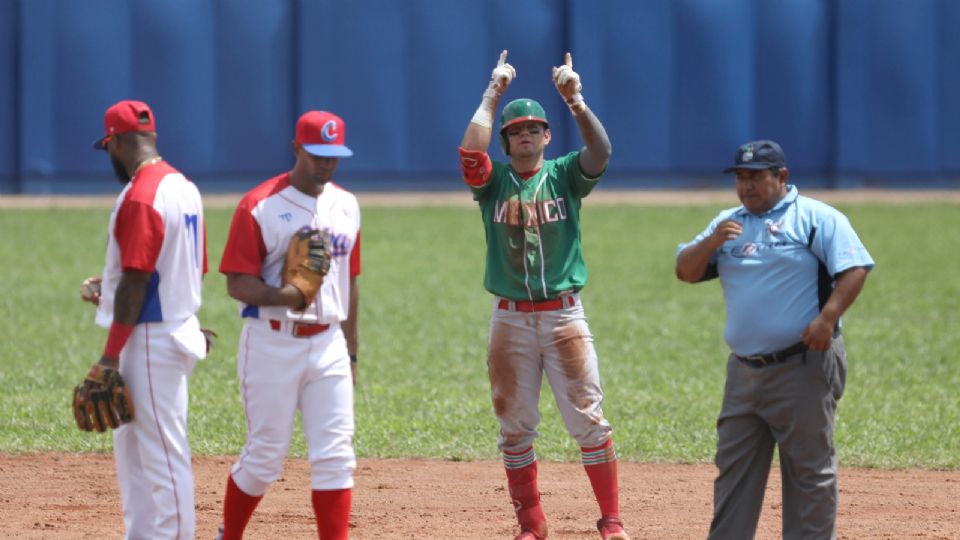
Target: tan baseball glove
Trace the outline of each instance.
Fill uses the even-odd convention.
[[[119,372],[116,370],[98,363],[92,366],[84,381],[75,387],[73,394],[72,410],[78,426],[81,430],[103,432],[108,428],[115,428],[134,419],[134,410],[130,392]]]
[[[303,296],[305,302],[297,308],[302,311],[312,302],[320,290],[325,276],[329,271],[331,260],[331,241],[327,232],[303,227],[294,234],[289,244],[282,272],[282,285],[290,284],[299,290]]]

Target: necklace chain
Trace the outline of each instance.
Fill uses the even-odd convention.
[[[136,168],[131,176],[134,177],[138,174],[141,169],[145,167],[162,161],[162,156],[156,156],[156,157],[148,159],[140,163]]]

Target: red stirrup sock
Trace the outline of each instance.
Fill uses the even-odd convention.
[[[521,530],[533,532],[538,538],[546,538],[547,532],[546,519],[541,504],[540,494],[537,483],[537,476],[538,470],[535,453],[531,447],[519,453],[503,452],[503,460],[507,476],[509,493],[516,512],[517,517]]]
[[[342,489],[340,490],[313,490],[311,496],[318,529],[318,536],[320,540],[347,540],[349,535],[349,523],[352,495],[351,489]]]
[[[582,463],[589,479],[599,506],[602,517],[619,517],[619,494],[617,474],[617,457],[613,446],[613,442],[610,438],[605,444],[595,447],[581,447]]]
[[[229,474],[224,502],[223,529],[222,540],[240,540],[251,516],[263,496],[251,496],[242,491],[236,484]]]

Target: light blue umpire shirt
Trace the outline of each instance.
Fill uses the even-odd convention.
[[[704,280],[720,277],[726,308],[725,340],[733,352],[740,356],[772,353],[786,348],[801,340],[802,331],[816,317],[832,290],[833,277],[845,270],[856,267],[873,268],[874,262],[844,214],[824,203],[798,194],[797,188],[789,183],[787,195],[771,209],[760,215],[753,215],[742,206],[722,211],[694,241],[678,245],[677,256],[685,247],[699,242],[712,234],[720,222],[731,218],[741,223],[743,231],[736,239],[727,241],[712,254]]]

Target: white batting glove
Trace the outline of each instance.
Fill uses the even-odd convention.
[[[574,71],[572,65],[572,57],[571,53],[567,52],[564,58],[564,65],[552,69],[553,77],[553,81],[558,91],[570,108],[575,112],[585,106],[581,93],[582,87],[579,74]]]
[[[504,92],[516,76],[516,69],[510,64],[505,62],[508,54],[508,50],[503,50],[500,55],[497,65],[492,71],[490,84],[488,88],[493,90],[500,94]]]
[[[506,62],[508,51],[504,49],[500,55],[497,65],[492,71],[490,83],[485,91],[480,105],[471,120],[471,122],[483,127],[492,129],[494,113],[500,96],[507,88],[516,76],[516,71],[513,66]]]

